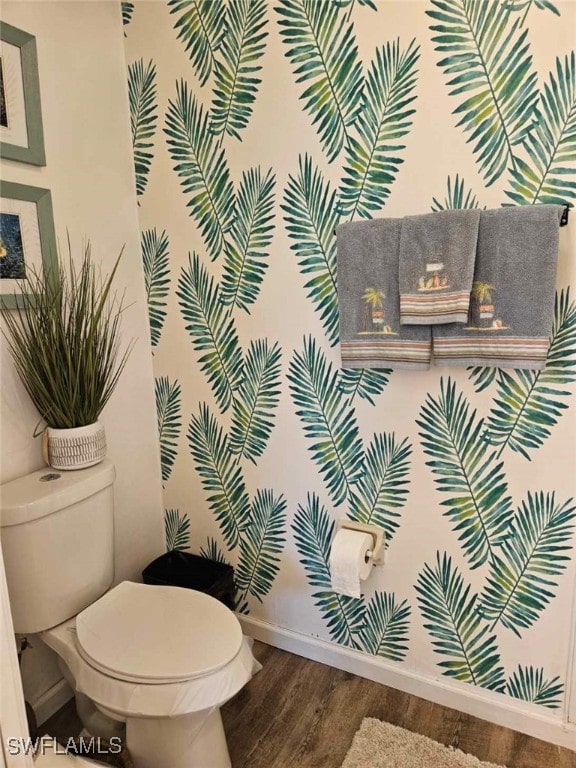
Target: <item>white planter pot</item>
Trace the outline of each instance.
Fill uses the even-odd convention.
[[[85,468],[100,463],[106,456],[106,439],[103,425],[98,421],[92,424],[81,427],[68,429],[56,429],[48,427],[46,431],[47,437],[47,459],[50,466],[56,469],[65,470],[73,470]]]

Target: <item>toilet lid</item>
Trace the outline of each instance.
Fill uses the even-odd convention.
[[[236,616],[220,602],[204,593],[182,588],[122,582],[78,615],[76,622],[78,650],[88,663],[105,674],[118,679],[151,684],[186,681],[216,671],[231,661],[239,652],[242,642],[242,631]]]

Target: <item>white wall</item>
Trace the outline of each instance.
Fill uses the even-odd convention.
[[[94,255],[107,273],[124,243],[125,251],[117,276],[116,287],[126,291],[127,310],[123,320],[123,335],[138,340],[116,392],[101,417],[107,432],[108,454],[117,467],[116,498],[116,580],[138,577],[143,566],[163,550],[161,485],[151,356],[141,260],[132,156],[120,2],[2,2],[1,19],[36,36],[47,163],[44,168],[8,161],[2,163],[2,179],[51,189],[58,241],[65,242],[67,228],[79,258],[83,237],[91,238]],[[1,352],[1,477],[2,483],[43,466],[39,441],[31,437],[39,417],[19,382],[3,344]],[[30,652],[24,674],[26,695],[34,702],[58,677],[55,667],[43,656],[35,660]]]

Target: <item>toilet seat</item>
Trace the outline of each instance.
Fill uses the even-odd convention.
[[[118,680],[155,685],[184,682],[217,672],[238,655],[242,642],[242,631],[236,616],[219,601],[201,592],[175,587],[147,585],[123,581],[78,615],[76,621],[76,640],[79,653],[90,666],[108,676]]]
[[[67,671],[67,680],[74,689],[86,695],[110,716],[122,721],[131,717],[157,718],[182,716],[219,707],[241,689],[261,667],[252,654],[251,641],[240,633],[241,641],[236,655],[228,662],[215,671],[198,675],[182,682],[130,681],[108,673],[97,668],[80,653],[77,635],[77,618],[73,618],[39,634],[41,640],[58,655]],[[228,611],[233,622],[239,623],[235,615]],[[169,586],[169,590],[189,592]],[[143,589],[153,589],[149,585]]]

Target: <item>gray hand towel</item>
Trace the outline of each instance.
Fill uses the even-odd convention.
[[[481,212],[477,255],[468,322],[466,326],[441,326],[434,329],[434,354],[436,365],[478,366],[541,369],[545,364],[553,321],[554,301],[559,235],[559,222],[564,206],[552,205],[516,206]]]
[[[399,271],[401,321],[403,325],[436,325],[450,323],[463,323],[467,321],[472,284],[480,214],[479,209],[465,210],[449,210],[435,213],[405,217],[402,224]]]
[[[400,368],[429,369],[431,353],[431,332],[429,327],[409,327],[400,325],[398,274],[401,219],[381,219],[361,222],[348,222],[337,227],[337,245],[338,295],[340,311],[340,331],[342,368]]]

